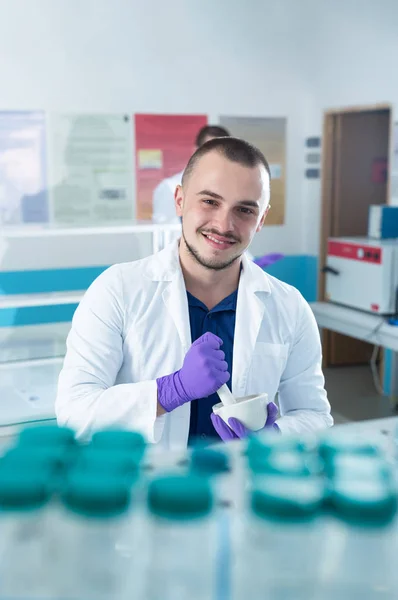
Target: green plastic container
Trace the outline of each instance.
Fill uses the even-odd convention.
[[[20,432],[18,438],[18,445],[39,446],[71,446],[75,445],[75,432],[71,429],[54,425],[38,425],[33,427],[27,427]]]
[[[253,512],[259,517],[272,520],[276,519],[285,522],[308,520],[320,514],[324,498],[324,486],[322,478],[314,477],[290,477],[266,476],[256,481],[256,483],[251,493],[251,507]]]
[[[397,508],[397,502],[396,493],[393,487],[380,480],[370,480],[341,479],[334,482],[330,491],[329,502],[336,515],[344,520],[361,525],[387,524],[394,518]]]
[[[62,445],[44,446],[31,446],[22,444],[12,448],[5,453],[0,459],[0,469],[14,469],[20,472],[39,468],[46,469],[50,472],[58,471],[67,467],[74,460],[75,456],[74,448]]]
[[[91,444],[96,447],[110,450],[121,451],[119,450],[135,452],[139,455],[143,456],[147,444],[144,437],[138,432],[128,430],[116,429],[97,431],[92,437]]]
[[[142,461],[146,452],[147,445],[145,439],[140,433],[128,430],[118,429],[110,429],[96,432],[92,438],[90,446],[99,450],[119,453],[123,452],[128,453],[133,456],[135,461],[138,463]]]
[[[316,446],[315,438],[311,436],[304,438],[299,438],[294,436],[268,433],[268,435],[262,434],[253,435],[248,438],[247,446],[245,452],[249,458],[254,454],[261,454],[266,455],[275,452],[305,452],[312,451]]]
[[[192,475],[186,476],[166,476],[155,479],[150,483],[148,493],[148,507],[152,515],[166,519],[173,520],[190,520],[202,518],[210,514],[213,506],[213,496],[211,487],[208,478]]]
[[[140,462],[140,457],[136,453],[118,449],[111,450],[101,447],[90,445],[80,450],[76,457],[74,468],[80,471],[85,471],[94,475],[96,474],[100,476],[110,474],[123,476],[128,479],[133,480],[137,478],[139,474]]]
[[[294,451],[282,451],[278,452],[273,452],[269,454],[255,453],[251,454],[248,458],[249,466],[253,474],[265,474],[286,476],[293,477],[303,477],[317,475],[322,472],[322,464],[315,455],[309,453]]]
[[[328,476],[335,480],[342,481],[346,480],[349,481],[377,481],[392,482],[392,469],[385,459],[380,456],[374,455],[348,454],[344,453],[334,455],[329,461],[327,467],[327,472]]]
[[[22,474],[8,470],[0,470],[0,511],[26,511],[39,509],[45,505],[51,499],[51,487],[48,475],[42,470],[37,470],[32,469],[30,473],[26,472]]]
[[[196,449],[192,452],[191,461],[191,468],[192,472],[202,475],[210,475],[224,474],[230,472],[230,460],[227,454],[220,450],[205,448],[199,448],[201,449]]]
[[[64,504],[69,510],[86,517],[103,519],[120,516],[127,511],[130,505],[130,492],[129,488],[120,477],[106,476],[100,476],[76,470],[75,472],[71,473],[66,484],[61,497]]]
[[[346,454],[368,456],[380,456],[382,453],[380,446],[375,443],[370,442],[364,438],[359,438],[348,433],[339,431],[331,431],[320,441],[319,448],[319,454],[327,463],[337,455]]]

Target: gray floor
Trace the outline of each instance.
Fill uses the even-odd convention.
[[[360,421],[398,415],[398,411],[395,410],[394,403],[390,398],[381,396],[376,392],[372,377],[370,366],[349,367],[334,367],[325,369],[324,372],[326,383],[326,388],[332,409],[332,413],[336,424],[351,421]]]

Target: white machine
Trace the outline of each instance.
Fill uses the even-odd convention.
[[[358,309],[382,315],[394,315],[398,313],[398,240],[374,240],[367,238],[354,238],[329,238],[326,265],[323,270],[326,274],[326,298],[331,301]]]

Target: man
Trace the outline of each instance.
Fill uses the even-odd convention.
[[[184,171],[183,171],[161,181],[155,189],[153,195],[153,213],[152,217],[153,221],[161,223],[164,222],[177,222],[181,219],[177,215],[174,197],[176,188],[180,185]],[[200,129],[195,141],[196,150],[205,143],[213,139],[230,136],[229,131],[223,127],[218,125],[206,125]],[[254,258],[248,250],[247,257],[252,260],[261,267],[266,268],[284,257],[279,253],[268,254]]]
[[[178,222],[174,200],[174,196],[176,188],[181,183],[183,172],[180,172],[172,176],[164,179],[158,184],[153,193],[153,214],[152,219],[157,222]],[[206,125],[200,129],[196,137],[195,143],[196,149],[208,141],[220,137],[230,136],[230,133],[223,127],[216,125]]]
[[[141,431],[149,441],[161,444],[166,448],[181,448],[197,437],[230,439],[247,435],[247,431],[237,422],[224,423],[211,417],[212,406],[218,402],[216,391],[226,382],[236,397],[265,393],[273,400],[278,392],[280,416],[276,421],[275,406],[270,407],[265,429],[277,428],[281,433],[310,431],[333,425],[321,368],[321,350],[318,329],[310,308],[296,289],[266,274],[245,256],[245,251],[257,231],[261,229],[269,209],[270,179],[268,164],[261,152],[243,140],[230,137],[211,140],[199,148],[190,160],[175,194],[176,213],[182,217],[182,238],[157,254],[138,261],[113,266],[99,276],[86,293],[75,313],[67,344],[67,353],[59,381],[56,410],[59,423],[76,428],[78,436],[90,436],[95,429],[119,426]]]

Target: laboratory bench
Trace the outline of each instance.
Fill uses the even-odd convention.
[[[66,351],[66,340],[71,324],[67,323],[55,323],[4,328],[0,328],[0,438],[8,439],[20,425],[40,422],[55,421],[54,403],[58,378]]]

